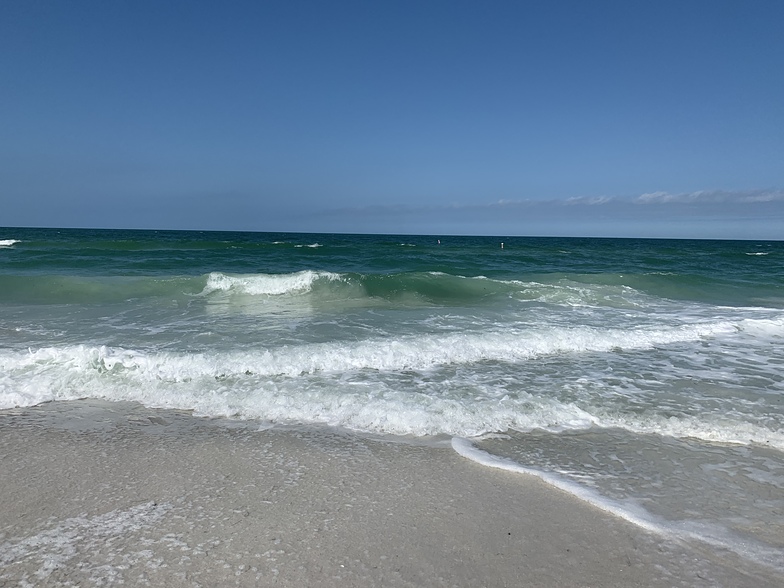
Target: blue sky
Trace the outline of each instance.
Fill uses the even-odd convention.
[[[124,1],[105,2],[5,0],[0,9],[0,226],[63,226],[333,232],[754,238],[784,238],[784,1],[514,1],[277,2]]]

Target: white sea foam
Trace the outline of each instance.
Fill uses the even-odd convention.
[[[625,285],[586,284],[566,279],[562,279],[554,283],[544,283],[535,281],[503,280],[498,282],[516,287],[520,295],[528,299],[556,305],[576,307],[589,307],[598,305],[631,308],[638,308],[645,307],[651,303],[650,297],[635,289]]]
[[[739,322],[738,329],[753,335],[779,338],[784,336],[784,317],[775,319],[744,319]]]
[[[119,400],[134,400],[149,406],[190,409],[207,416],[229,416],[270,420],[274,422],[320,423],[369,432],[408,435],[452,434],[474,436],[491,431],[544,429],[552,431],[584,429],[596,426],[621,428],[634,432],[699,438],[710,441],[742,443],[765,443],[784,450],[784,433],[725,418],[720,422],[710,418],[650,416],[644,419],[627,416],[609,417],[597,409],[591,412],[574,404],[522,393],[517,399],[501,398],[477,388],[470,399],[444,393],[459,383],[447,381],[435,393],[399,385],[380,374],[360,380],[344,380],[345,374],[339,374],[280,379],[273,377],[280,367],[256,375],[249,371],[258,368],[258,358],[250,354],[229,354],[213,357],[194,354],[150,354],[107,348],[72,348],[65,350],[45,349],[29,354],[26,363],[17,358],[14,382],[9,374],[0,379],[0,404],[4,407],[91,396]],[[3,367],[7,369],[14,363],[4,358]],[[272,355],[264,355],[263,361],[273,361]]]
[[[314,243],[312,244],[307,244],[305,245],[301,244],[295,245],[295,248],[318,248],[324,246],[318,243]]]
[[[92,517],[80,516],[66,519],[47,529],[27,537],[10,539],[0,543],[0,581],[9,579],[3,571],[23,562],[30,568],[38,566],[31,575],[37,580],[36,584],[46,582],[54,571],[78,564],[80,571],[87,574],[92,584],[98,586],[115,584],[118,568],[110,565],[91,565],[77,556],[86,553],[92,553],[108,547],[110,554],[117,551],[110,547],[115,540],[155,525],[171,510],[171,505],[150,502],[122,510],[116,510]],[[124,553],[126,560],[132,554]],[[25,582],[20,585],[33,585]]]
[[[652,348],[656,346],[696,340],[737,331],[737,323],[720,321],[715,323],[699,324],[668,328],[628,330],[591,328],[587,327],[536,329],[509,328],[495,331],[463,332],[436,335],[423,334],[391,339],[386,338],[341,342],[316,343],[276,348],[208,354],[147,353],[102,347],[82,346],[40,349],[26,354],[23,363],[57,362],[72,365],[97,364],[108,370],[120,366],[126,369],[136,369],[156,365],[157,375],[176,379],[184,366],[189,377],[246,372],[267,376],[283,375],[292,377],[321,372],[343,372],[367,369],[387,371],[428,368],[439,365],[469,364],[481,361],[518,361],[544,355]],[[312,275],[294,275],[294,279],[246,281],[242,278],[217,279],[218,287],[230,289],[238,286],[258,293],[276,293],[307,288],[317,278]],[[173,373],[165,374],[172,359],[178,364]],[[7,371],[14,367],[3,366]]]
[[[753,256],[765,256],[769,254],[769,252],[747,252],[746,255]]]
[[[0,240],[0,248],[12,247],[14,245],[21,242],[20,240],[12,239],[3,239],[5,240]]]
[[[190,409],[204,416],[224,416],[259,419],[280,423],[328,424],[367,432],[418,436],[444,434],[477,435],[491,430],[547,428],[587,428],[593,423],[589,414],[572,404],[524,395],[517,401],[501,401],[491,396],[478,396],[470,400],[451,393],[456,384],[448,380],[441,385],[442,393],[428,393],[416,387],[399,386],[398,375],[369,374],[366,378],[346,379],[346,374],[319,375],[291,378],[245,373],[243,369],[254,364],[254,356],[233,354],[211,357],[196,354],[144,353],[118,349],[86,347],[75,347],[66,349],[45,349],[15,357],[0,352],[0,407],[25,406],[53,400],[69,400],[86,397],[136,401],[151,407]]]
[[[213,272],[208,276],[207,283],[201,294],[206,295],[217,291],[226,292],[235,292],[250,295],[279,295],[291,293],[300,293],[310,291],[318,279],[337,280],[341,276],[328,272],[302,271],[290,274],[267,274],[232,276],[217,272]]]
[[[537,330],[507,329],[503,331],[414,336],[298,345],[266,349],[227,350],[197,353],[127,349],[85,345],[43,348],[26,351],[0,350],[0,408],[31,405],[46,401],[93,397],[137,401],[146,405],[192,409],[201,414],[264,419],[279,422],[323,423],[372,432],[421,435],[442,434],[475,435],[491,431],[545,429],[551,430],[580,429],[592,426],[621,427],[632,431],[696,437],[727,442],[765,443],[784,448],[784,434],[728,421],[722,423],[721,434],[710,431],[715,422],[650,416],[647,420],[618,416],[590,406],[519,392],[512,398],[477,378],[453,373],[465,366],[485,361],[508,366],[540,357],[645,348],[691,340],[735,330],[737,325],[718,323],[666,329],[630,331],[586,328]],[[441,370],[436,380],[427,374],[436,369]]]
[[[698,417],[685,415],[677,416],[646,415],[642,416],[632,414],[620,415],[607,415],[600,411],[593,415],[595,425],[603,427],[623,429],[637,434],[654,434],[679,438],[691,438],[709,442],[744,445],[753,444],[765,445],[784,450],[784,427],[774,430],[726,416],[716,415],[707,415]]]
[[[471,333],[462,332],[443,335],[419,335],[392,339],[384,338],[359,341],[318,343],[278,348],[205,354],[146,353],[101,347],[86,347],[44,348],[30,353],[29,361],[37,362],[55,360],[69,365],[95,365],[110,371],[116,368],[128,370],[155,370],[154,376],[177,381],[182,377],[252,374],[263,376],[282,376],[295,377],[305,374],[347,372],[361,370],[398,371],[427,369],[438,365],[463,365],[484,361],[515,362],[552,354],[597,352],[648,348],[680,342],[696,340],[736,330],[735,324],[718,322],[714,324],[692,325],[667,329],[642,329],[635,331],[586,328],[557,328],[533,330],[516,329]]]
[[[572,482],[554,474],[523,466],[512,460],[490,454],[474,446],[469,439],[454,437],[451,443],[452,447],[459,455],[485,466],[512,472],[532,475],[555,487],[575,496],[584,501],[600,509],[619,517],[645,529],[660,534],[671,534],[667,528],[653,519],[649,514],[641,511],[634,511],[630,508],[604,497],[590,489]]]

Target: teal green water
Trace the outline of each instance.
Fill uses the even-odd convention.
[[[0,261],[2,275],[106,275],[135,276],[202,275],[212,271],[286,273],[312,269],[369,274],[440,271],[444,273],[509,279],[531,274],[606,274],[612,280],[625,273],[631,279],[642,276],[662,276],[662,282],[676,294],[678,288],[710,288],[714,284],[739,288],[780,288],[784,283],[784,242],[555,238],[398,236],[159,231],[18,229],[1,229],[0,247],[6,250]],[[20,238],[25,246],[1,245]],[[655,287],[653,279],[646,280]]]
[[[643,525],[730,549],[784,571],[784,272],[784,242],[183,232],[0,228],[0,409],[87,397],[121,400],[275,424],[329,425],[366,433],[431,439],[468,438],[475,458],[505,457]]]

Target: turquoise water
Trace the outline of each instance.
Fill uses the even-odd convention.
[[[275,424],[330,425],[367,433],[440,440],[455,438],[459,451],[486,464],[499,457],[655,531],[711,543],[784,571],[784,246],[784,242],[296,234],[28,229],[0,228],[0,409],[88,397],[121,400]]]

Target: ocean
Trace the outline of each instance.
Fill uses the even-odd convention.
[[[331,427],[395,441],[451,445],[458,453],[485,465],[529,473],[655,533],[732,552],[784,572],[784,242],[303,234],[0,228],[0,410],[49,402],[67,403],[81,398],[137,402],[149,407],[191,410],[195,416],[228,418],[261,427]]]

